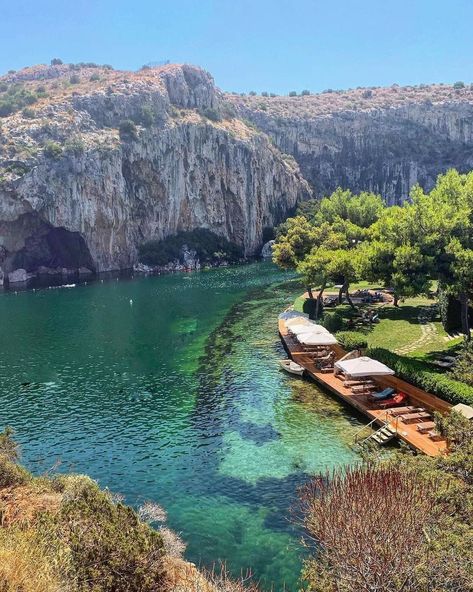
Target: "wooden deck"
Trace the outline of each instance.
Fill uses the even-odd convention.
[[[332,373],[322,373],[316,368],[311,355],[303,351],[296,339],[289,334],[284,320],[279,319],[279,330],[280,336],[290,357],[296,362],[305,368],[306,372],[314,381],[351,406],[381,426],[388,420],[391,427],[395,428],[398,437],[414,449],[430,456],[438,456],[446,451],[446,444],[444,440],[434,441],[426,434],[422,434],[417,431],[416,424],[407,424],[388,416],[385,410],[373,408],[365,395],[353,394],[350,389],[344,387],[343,382]],[[438,411],[445,414],[451,409],[451,405],[439,398],[416,387],[394,376],[376,377],[375,382],[379,385],[381,390],[389,386],[405,393],[409,396],[409,404],[424,408],[430,412]],[[338,359],[347,353],[339,346],[332,346]]]

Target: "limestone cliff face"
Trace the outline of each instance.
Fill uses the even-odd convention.
[[[148,239],[162,238],[182,230],[205,227],[243,246],[247,256],[254,253],[261,247],[263,229],[281,222],[300,200],[308,198],[311,192],[293,160],[282,155],[263,133],[255,131],[225,112],[225,102],[214,86],[211,77],[200,69],[185,66],[164,69],[157,75],[127,85],[119,82],[114,89],[74,95],[44,109],[53,114],[48,125],[9,121],[11,134],[21,132],[23,141],[48,144],[44,137],[52,137],[62,148],[61,154],[53,155],[44,150],[34,158],[20,160],[25,169],[0,183],[0,241],[4,271],[20,267],[33,272],[41,266],[77,268],[81,266],[100,271],[130,267],[136,262],[138,246]],[[116,128],[126,119],[138,121],[136,131],[120,139]],[[144,113],[151,121],[146,125],[139,125]]]
[[[339,186],[358,192],[364,190],[380,193],[391,204],[404,200],[415,183],[419,183],[428,190],[432,187],[438,174],[452,167],[465,171],[473,169],[473,98],[469,89],[458,95],[446,96],[447,88],[438,87],[438,98],[432,90],[434,101],[414,94],[399,101],[380,101],[374,104],[375,96],[365,100],[361,106],[348,102],[350,94],[346,95],[345,103],[329,105],[327,109],[320,109],[320,96],[274,99],[276,106],[272,106],[273,99],[245,100],[233,96],[239,115],[250,120],[269,135],[280,150],[293,156],[299,165],[304,176],[312,185],[317,195],[327,195]],[[330,94],[325,96],[326,101],[334,100]]]
[[[453,166],[462,171],[473,168],[473,87],[455,88],[445,85],[339,91],[299,97],[242,96],[223,93],[216,88],[211,75],[197,67],[170,65],[137,72],[122,72],[87,64],[73,67],[65,65],[31,67],[0,78],[0,274],[22,268],[21,277],[44,267],[103,271],[131,267],[136,261],[139,244],[198,227],[207,228],[243,246],[247,256],[260,251],[264,227],[273,227],[293,211],[299,200],[330,193],[338,186],[381,193],[391,203],[404,200],[417,181],[429,190],[438,174]],[[9,110],[8,100],[21,86],[29,102]]]

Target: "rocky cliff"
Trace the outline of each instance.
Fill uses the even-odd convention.
[[[317,95],[289,97],[243,96],[219,92],[209,74],[196,67],[171,65],[134,72],[121,72],[92,64],[60,65],[27,68],[0,78],[0,275],[24,268],[12,278],[43,270],[106,270],[128,268],[135,264],[139,245],[150,239],[160,239],[182,230],[205,227],[242,246],[247,256],[259,252],[264,228],[274,226],[293,210],[299,200],[328,193],[338,186],[381,192],[391,203],[404,199],[416,181],[430,188],[437,174],[452,166],[464,170],[473,168],[473,90],[444,85],[328,92]]]
[[[48,87],[47,97],[39,99],[29,111],[25,107],[2,120],[2,154],[3,176],[0,183],[0,225],[1,265],[7,274],[18,268],[33,271],[44,268],[89,269],[100,271],[131,267],[136,260],[137,246],[150,239],[160,239],[179,231],[200,227],[207,228],[242,246],[246,255],[254,254],[261,247],[263,229],[279,223],[298,201],[311,195],[309,185],[300,175],[297,164],[274,147],[267,136],[237,119],[207,73],[191,66],[170,66],[140,73],[100,72],[108,84],[94,87],[89,69],[83,68],[71,76],[64,66],[30,69],[6,80],[12,85],[18,84],[18,75],[32,85],[44,80],[51,86],[62,81],[59,91]],[[74,84],[63,84],[66,75],[74,79]],[[63,73],[51,78],[58,68]]]
[[[367,190],[379,193],[391,204],[400,202],[407,197],[412,186],[418,182],[428,190],[432,187],[438,174],[452,167],[464,172],[473,168],[473,93],[471,88],[454,89],[446,84],[403,88],[362,89],[344,92],[327,92],[320,95],[291,97],[230,97],[240,116],[252,122],[267,133],[282,152],[293,156],[318,196],[329,194],[339,186],[349,188],[356,192]]]

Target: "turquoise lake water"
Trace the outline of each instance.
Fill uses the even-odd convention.
[[[168,523],[188,544],[185,557],[208,568],[221,559],[235,576],[250,569],[264,589],[296,591],[301,567],[300,529],[294,524],[293,511],[298,489],[311,475],[357,459],[349,445],[360,423],[351,413],[312,384],[285,374],[278,369],[277,360],[285,355],[277,334],[277,316],[301,290],[271,264],[262,263],[198,273],[90,283],[70,289],[49,289],[0,294],[0,427],[12,425],[23,450],[23,462],[36,473],[53,470],[87,473],[104,486],[124,495],[127,502],[135,506],[152,499],[168,512]]]

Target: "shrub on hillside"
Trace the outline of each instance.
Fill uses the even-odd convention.
[[[164,265],[180,257],[182,246],[187,245],[189,249],[195,250],[201,263],[208,263],[222,260],[234,262],[240,259],[243,255],[241,247],[216,234],[209,230],[200,228],[191,231],[181,232],[160,241],[149,241],[140,246],[139,251],[139,260],[146,265],[157,266]]]
[[[130,592],[156,591],[163,590],[165,577],[162,561],[164,551],[162,539],[158,532],[139,521],[138,517],[132,509],[119,503],[115,504],[107,493],[100,490],[97,485],[90,480],[84,480],[82,487],[72,496],[65,492],[65,498],[58,521],[61,539],[65,541],[71,553],[71,561],[80,590],[96,590],[102,592],[112,592],[125,589]]]
[[[465,83],[462,81],[458,81],[453,84],[453,88],[456,89],[456,90],[465,88]]]
[[[137,133],[137,129],[135,123],[131,120],[124,120],[119,123],[119,135],[122,140],[134,140],[138,137]]]
[[[38,99],[38,95],[25,88],[20,84],[16,84],[7,86],[0,99],[0,117],[5,117],[35,103]]]
[[[388,350],[380,348],[373,348],[368,351],[368,355],[384,363],[394,370],[397,376],[427,391],[437,395],[441,398],[453,404],[462,403],[469,405],[473,405],[473,387],[452,377],[450,374],[445,373],[429,364],[425,362],[396,354]]]
[[[295,91],[290,91],[289,93],[289,97],[295,97],[297,96],[297,92]]]
[[[53,66],[58,65],[62,65],[63,63],[63,61],[61,59],[57,58],[53,58],[50,63]]]
[[[100,79],[100,77],[98,73],[94,73],[90,76],[89,81],[93,82],[101,80]]]
[[[63,150],[61,146],[57,143],[53,141],[49,141],[45,143],[43,150],[44,155],[49,158],[57,158],[61,155]]]
[[[34,119],[36,116],[36,111],[30,107],[25,107],[21,113],[26,119]]]
[[[74,74],[70,77],[69,82],[72,84],[79,84],[80,82],[80,77],[76,74]]]
[[[311,94],[310,90],[306,89],[305,89],[301,91],[301,96],[309,96]]]
[[[85,150],[85,144],[80,136],[73,136],[67,140],[64,144],[64,150],[77,156],[83,154]]]
[[[155,114],[151,106],[147,105],[146,105],[142,107],[141,112],[139,118],[139,123],[140,123],[145,127],[151,127],[155,120]]]
[[[363,349],[367,348],[368,344],[366,337],[362,333],[354,331],[340,331],[336,333],[336,337],[342,347],[349,351]]]
[[[216,122],[221,120],[221,117],[217,110],[213,108],[207,107],[209,108],[202,109],[200,112],[203,116],[212,121]]]

